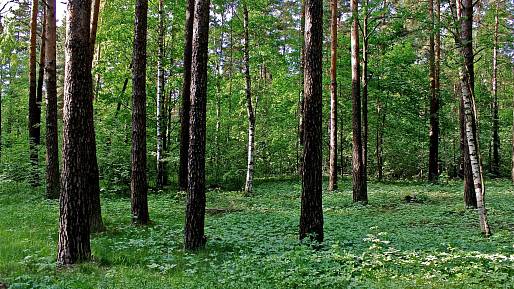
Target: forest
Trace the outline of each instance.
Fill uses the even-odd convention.
[[[499,288],[514,288],[514,0],[83,0],[0,0],[0,288]]]

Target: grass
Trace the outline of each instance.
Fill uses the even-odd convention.
[[[325,242],[318,250],[297,241],[300,198],[300,182],[292,180],[278,180],[258,183],[254,195],[246,198],[241,192],[213,191],[208,192],[208,208],[222,208],[228,210],[210,210],[206,218],[207,248],[194,254],[182,251],[185,194],[172,191],[149,195],[149,206],[153,224],[147,228],[130,225],[130,199],[112,195],[103,198],[103,215],[108,231],[92,236],[93,261],[65,269],[57,269],[55,263],[58,221],[58,202],[44,200],[42,191],[35,190],[24,184],[0,181],[0,283],[6,283],[13,288],[304,288],[514,288],[514,194],[511,185],[505,181],[488,181],[486,196],[493,236],[485,239],[480,233],[477,213],[463,208],[461,182],[432,185],[421,183],[369,183],[369,205],[351,204],[351,185],[346,181],[340,183],[341,192],[324,193]],[[404,197],[416,195],[420,203],[405,203]]]

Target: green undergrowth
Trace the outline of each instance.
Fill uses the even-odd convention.
[[[42,190],[35,190],[24,184],[4,181],[0,183],[0,283],[6,283],[13,288],[308,288],[514,288],[514,192],[509,182],[488,180],[486,197],[493,236],[485,239],[480,233],[477,212],[463,208],[461,182],[452,182],[436,185],[421,183],[369,183],[369,205],[351,204],[351,184],[345,180],[338,185],[343,189],[333,193],[324,192],[325,243],[321,244],[300,243],[297,238],[301,187],[297,180],[274,180],[258,183],[252,196],[245,196],[242,192],[213,190],[208,192],[206,224],[207,247],[196,253],[183,252],[184,192],[166,191],[149,195],[149,204],[152,224],[146,228],[130,225],[130,199],[117,195],[103,197],[102,208],[107,231],[93,236],[92,245],[94,260],[65,269],[56,268],[55,263],[58,221],[58,202],[44,199]],[[414,197],[414,201],[406,203],[406,196]]]

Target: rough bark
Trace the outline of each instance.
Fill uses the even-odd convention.
[[[63,154],[62,193],[60,197],[60,226],[57,263],[61,265],[69,265],[80,261],[89,259],[91,254],[90,245],[90,204],[89,197],[98,187],[98,169],[96,161],[96,149],[93,119],[91,62],[90,58],[89,39],[91,0],[68,0],[66,49],[67,61],[65,67],[64,119],[63,140]]]
[[[368,154],[367,150],[369,126],[368,125],[368,57],[369,37],[370,37],[368,29],[368,16],[369,18],[368,7],[369,2],[370,1],[366,0],[362,2],[364,6],[363,13],[363,24],[362,28],[363,34],[362,62],[362,146],[363,178],[363,182],[367,184],[367,172]]]
[[[362,136],[361,107],[360,84],[360,73],[359,50],[359,38],[358,15],[358,0],[351,0],[352,21],[351,36],[351,58],[352,80],[352,129],[353,133],[352,138],[353,147],[352,170],[353,202],[367,202],[367,188],[364,176],[364,169],[362,149]]]
[[[462,4],[461,31],[460,30],[461,41],[459,46],[463,61],[460,70],[462,97],[464,104],[465,124],[467,144],[473,178],[474,188],[476,196],[481,230],[484,235],[489,236],[491,233],[487,218],[487,212],[485,206],[484,196],[485,192],[485,186],[483,180],[483,172],[476,130],[477,117],[474,96],[474,84],[473,65],[474,57],[472,43],[473,5],[471,0],[462,0]]]
[[[337,117],[337,76],[336,72],[337,68],[337,19],[338,15],[337,0],[331,0],[331,24],[330,28],[331,38],[331,60],[330,75],[331,79],[330,94],[330,113],[329,158],[329,179],[328,190],[330,191],[337,190]]]
[[[188,186],[187,182],[188,178],[188,162],[190,119],[189,121],[191,100],[190,101],[191,93],[191,73],[192,51],[193,24],[194,14],[195,0],[188,0],[186,13],[185,36],[184,59],[184,67],[183,80],[182,95],[180,115],[181,128],[180,131],[180,150],[179,173],[178,179],[179,185],[179,189],[183,191],[187,189]]]
[[[56,59],[56,0],[47,0],[46,40],[44,73],[46,93],[46,182],[46,194],[47,198],[55,199],[59,198],[60,190],[58,147],[58,120],[57,113],[58,109],[57,96]]]
[[[204,247],[206,240],[204,233],[205,211],[206,198],[205,193],[205,156],[206,134],[206,113],[207,91],[207,73],[208,51],[209,21],[209,12],[210,0],[196,0],[194,7],[193,35],[192,40],[191,85],[191,99],[189,132],[188,173],[188,185],[186,210],[185,233],[184,245],[186,250],[194,250]]]
[[[498,12],[498,1],[496,1],[495,14],[495,19],[493,49],[493,65],[492,88],[492,95],[493,99],[492,106],[492,150],[491,173],[492,177],[500,177],[500,149],[499,126],[499,113],[497,89],[498,82],[497,79],[498,62],[497,61],[498,39],[498,29],[499,25]]]
[[[301,208],[299,238],[302,239],[308,237],[322,243],[324,237],[323,230],[322,189],[322,143],[321,139],[322,133],[322,44],[323,29],[322,24],[323,9],[322,0],[306,0],[305,5],[304,64],[304,84],[303,131],[303,159]]]
[[[165,53],[164,48],[164,36],[165,32],[164,21],[164,0],[159,0],[159,19],[158,52],[157,77],[157,114],[156,118],[157,122],[156,126],[157,134],[156,162],[157,164],[157,187],[162,188],[167,182],[166,177],[164,157],[164,142],[166,131],[164,128],[166,115],[164,104],[165,91],[164,90],[165,85],[164,68],[163,66]]]
[[[29,99],[28,103],[29,119],[29,144],[30,162],[32,166],[32,173],[29,181],[34,186],[39,186],[38,161],[38,151],[37,140],[39,137],[39,126],[36,119],[38,110],[37,101],[37,90],[36,67],[36,48],[37,26],[37,18],[39,9],[38,4],[39,0],[32,0],[32,6],[30,32],[29,62]]]
[[[132,102],[132,144],[131,161],[132,165],[131,174],[131,193],[132,215],[132,223],[140,225],[146,225],[149,221],[147,198],[148,188],[146,167],[147,159],[146,134],[146,58],[148,1],[144,0],[136,0],[135,17],[134,40],[133,58],[132,85],[133,89]]]
[[[247,170],[245,186],[245,194],[251,194],[253,191],[254,157],[255,137],[255,130],[256,118],[255,114],[256,110],[252,101],[251,88],[250,68],[249,57],[249,38],[248,27],[249,23],[248,14],[248,10],[246,4],[243,5],[244,19],[244,62],[245,84],[245,90],[247,111],[248,121],[248,133],[247,156]]]
[[[429,0],[429,11],[430,31],[429,50],[430,90],[430,116],[429,139],[429,159],[428,178],[430,182],[435,183],[438,181],[439,171],[438,158],[439,160],[439,124],[438,117],[439,103],[436,85],[437,81],[435,44],[436,32],[435,27],[434,4],[434,0]]]

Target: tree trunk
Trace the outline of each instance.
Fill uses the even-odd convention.
[[[30,38],[29,61],[29,99],[28,103],[29,109],[29,142],[30,162],[32,166],[32,171],[30,179],[30,183],[34,186],[39,186],[38,161],[38,151],[37,140],[39,137],[39,126],[37,122],[37,113],[38,109],[37,100],[37,91],[36,68],[36,46],[37,28],[38,4],[39,0],[32,0],[32,12],[30,28]]]
[[[205,157],[206,135],[206,117],[207,83],[208,45],[209,31],[209,12],[210,0],[196,0],[194,7],[194,18],[192,44],[191,79],[191,84],[190,133],[188,159],[188,183],[184,245],[186,250],[194,250],[204,247],[206,240],[204,233],[205,211],[206,200],[205,191]]]
[[[188,188],[188,162],[189,140],[190,108],[191,102],[190,98],[191,88],[191,73],[192,51],[193,24],[194,14],[195,0],[188,0],[186,15],[185,36],[184,59],[184,72],[183,77],[182,100],[180,114],[181,129],[180,132],[180,150],[179,173],[178,179],[179,185],[179,189],[183,191]]]
[[[63,156],[62,193],[60,199],[60,226],[57,263],[61,265],[69,265],[80,261],[89,259],[91,254],[90,245],[90,195],[98,189],[98,169],[96,159],[96,146],[93,119],[91,63],[90,59],[89,38],[91,4],[90,0],[68,0],[66,50],[67,60],[65,68],[64,120],[63,141]]]
[[[164,89],[165,85],[164,69],[163,65],[165,52],[164,49],[164,36],[165,32],[164,21],[164,0],[159,0],[159,23],[158,48],[157,81],[157,122],[156,126],[157,132],[157,147],[156,152],[157,174],[157,187],[161,189],[167,184],[165,168],[165,163],[163,159],[164,151],[164,142],[166,130],[164,129],[165,121],[165,116],[164,101],[165,93]]]
[[[514,94],[513,92],[512,105],[513,109],[513,113],[512,134],[512,156],[511,167],[512,165],[511,172],[511,178],[514,185]],[[512,68],[512,75],[514,75],[514,65]],[[1,141],[0,144],[1,146]],[[1,110],[1,106],[0,108]],[[1,117],[0,119],[1,121]]]
[[[146,57],[147,35],[147,23],[148,1],[144,0],[137,0],[136,4],[135,17],[133,61],[133,66],[132,85],[133,89],[132,102],[132,147],[131,160],[132,164],[131,183],[132,223],[140,225],[144,225],[148,224],[149,220],[147,197],[148,188],[146,166],[147,161],[146,134]]]
[[[44,73],[46,42],[45,36],[46,32],[46,4],[43,7],[42,23],[42,27],[40,53],[38,78],[36,96],[37,111],[35,115],[35,121],[37,129],[37,133],[34,140],[35,145],[39,146],[41,142],[40,128],[41,126],[41,111],[43,91]]]
[[[368,8],[369,0],[363,1],[364,9],[364,14],[363,25],[362,29],[363,31],[362,70],[362,128],[362,146],[363,178],[363,182],[367,184],[367,164],[368,162],[367,157],[368,153],[367,151],[369,126],[368,125],[368,57],[369,37],[370,37],[368,29],[368,16],[369,18]]]
[[[462,95],[461,96],[464,103],[465,124],[467,144],[474,186],[477,202],[477,206],[482,233],[488,237],[491,233],[487,219],[487,213],[484,200],[485,188],[483,181],[483,174],[478,143],[476,128],[477,119],[474,95],[473,51],[472,40],[473,5],[471,0],[462,0],[461,34],[461,41],[459,46],[463,61],[460,71]]]
[[[362,145],[361,107],[360,85],[359,40],[358,15],[358,0],[351,0],[351,9],[353,18],[351,32],[351,55],[352,77],[352,127],[353,133],[352,137],[353,149],[352,172],[353,190],[353,201],[366,203],[368,199],[366,183],[364,176],[363,154]]]
[[[429,49],[430,57],[429,61],[430,71],[430,117],[429,140],[429,167],[428,178],[430,182],[435,183],[437,182],[439,174],[439,167],[438,163],[439,157],[439,124],[438,117],[439,103],[436,85],[438,81],[436,80],[437,76],[436,67],[435,36],[436,32],[434,26],[435,22],[434,11],[434,0],[429,0],[430,33]]]
[[[322,46],[323,28],[322,24],[323,8],[322,0],[305,0],[305,4],[304,65],[304,92],[303,127],[304,131],[303,136],[303,158],[301,208],[299,238],[303,239],[308,236],[318,242],[322,242],[324,237],[323,228],[322,193],[322,115]]]
[[[94,49],[96,41],[96,39],[98,24],[100,5],[100,0],[94,0],[93,7],[93,9],[91,19],[90,40],[90,49],[91,61],[93,60],[94,54]]]
[[[98,190],[94,190],[90,197],[91,206],[90,223],[92,233],[100,232],[106,229],[103,223],[101,209],[100,191],[98,186]],[[98,25],[99,12],[100,8],[100,0],[94,0],[94,5],[91,16],[91,21],[89,37],[90,50],[89,53],[91,65],[93,64],[94,54],[94,49],[96,41],[96,37]],[[98,91],[100,79],[100,75],[97,76],[96,90]],[[100,57],[100,47],[98,50],[97,61]],[[94,99],[95,94],[91,93],[91,99]]]
[[[497,61],[498,39],[498,29],[499,25],[498,12],[498,1],[496,1],[495,20],[494,32],[493,65],[492,88],[493,99],[492,108],[492,154],[491,173],[493,177],[500,177],[500,154],[499,121],[499,110],[498,106],[497,85]]]
[[[256,119],[255,115],[256,109],[252,103],[251,88],[250,68],[249,57],[249,36],[248,29],[249,21],[248,12],[246,4],[243,5],[244,19],[244,58],[245,80],[245,90],[247,107],[248,123],[248,135],[247,158],[247,170],[245,186],[245,194],[251,194],[253,190],[254,157],[255,137],[255,127]]]
[[[59,198],[60,190],[58,147],[58,121],[57,113],[58,109],[57,96],[56,58],[56,0],[47,0],[46,38],[44,74],[46,93],[46,180],[46,198],[55,199]]]
[[[337,0],[331,0],[331,62],[330,75],[331,79],[330,94],[330,123],[329,160],[329,179],[328,190],[331,191],[337,190],[338,186],[337,185],[337,72],[336,74],[337,66],[337,19],[338,15]]]

